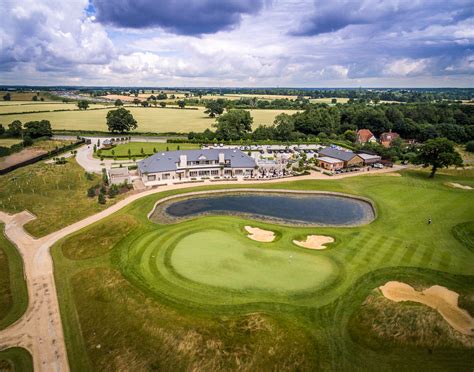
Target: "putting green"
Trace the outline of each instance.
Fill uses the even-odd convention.
[[[178,274],[189,280],[207,285],[247,291],[255,290],[274,291],[297,291],[318,289],[330,283],[337,272],[337,267],[331,259],[322,255],[308,254],[281,248],[276,243],[274,248],[262,247],[248,240],[243,241],[232,235],[218,230],[208,230],[188,235],[179,241],[171,253],[170,263]]]

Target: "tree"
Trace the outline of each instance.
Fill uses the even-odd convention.
[[[141,102],[138,98],[135,98],[133,101],[134,104],[138,106]]]
[[[3,97],[3,100],[6,101],[11,101],[11,95],[10,93],[6,93]]]
[[[24,128],[24,135],[27,136],[31,137],[33,139],[41,137],[51,137],[52,135],[52,129],[49,120],[42,120],[40,121],[32,121],[25,123]]]
[[[77,105],[80,110],[87,110],[87,109],[89,106],[89,102],[85,100],[80,100],[82,101],[77,102]]]
[[[117,99],[114,104],[117,108],[118,107],[123,106],[123,104],[122,100],[118,99]]]
[[[31,137],[27,135],[25,135],[23,139],[23,146],[26,147],[31,146],[33,143],[33,141]]]
[[[209,115],[209,117],[213,118],[218,115],[221,115],[224,111],[224,104],[220,102],[217,101],[219,100],[212,100],[210,101],[205,104],[206,109],[204,112]]]
[[[156,97],[157,100],[164,100],[168,98],[166,93],[160,92],[162,93],[159,93]]]
[[[23,129],[22,130],[22,125],[21,121],[17,120],[15,120],[10,124],[8,126],[7,134],[12,137],[21,137]]]
[[[249,111],[239,109],[237,110],[232,110],[225,114],[220,116],[217,120],[217,123],[213,125],[216,127],[216,137],[225,140],[236,140],[244,137],[247,133],[251,132],[251,127],[253,120],[251,116]]]
[[[5,129],[3,125],[1,123],[0,126],[0,136],[4,134],[6,130]]]
[[[336,104],[337,103],[337,99],[336,98],[332,98],[331,101],[332,104]]]
[[[107,113],[107,125],[110,132],[115,133],[113,132],[124,133],[133,130],[137,128],[137,122],[134,118],[130,111],[122,107],[115,110],[112,110]]]
[[[179,100],[177,103],[180,108],[184,108],[186,104],[187,103],[183,100]]]
[[[275,129],[275,135],[276,139],[283,140],[287,140],[291,139],[292,135],[295,130],[294,121],[293,117],[287,114],[282,113],[276,116],[274,121]]]
[[[429,178],[433,178],[436,172],[439,168],[448,167],[452,165],[457,166],[462,166],[463,162],[459,153],[455,151],[454,142],[451,141],[445,138],[438,138],[429,140],[420,147],[420,151],[414,160],[414,164],[421,164],[425,167],[432,167]]]
[[[141,104],[143,107],[148,107],[149,106],[149,102],[147,101],[142,101]]]
[[[474,140],[467,142],[465,147],[466,151],[470,152],[474,152]]]
[[[88,189],[87,194],[88,197],[95,197],[96,195],[96,189],[93,187],[92,187]]]
[[[355,131],[351,130],[346,130],[344,133],[344,139],[350,142],[354,143],[356,141],[357,137],[357,135]]]
[[[162,108],[165,108],[167,104],[165,103],[167,102],[161,102],[159,103]]]
[[[119,194],[119,189],[117,185],[113,184],[109,189],[108,192],[109,197],[112,198],[113,198]]]
[[[32,101],[38,101],[38,96],[36,95],[32,97]]]
[[[106,203],[106,199],[105,194],[101,191],[100,193],[99,191],[98,198],[98,203],[100,204],[104,204]]]

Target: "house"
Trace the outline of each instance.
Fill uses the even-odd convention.
[[[324,156],[318,158],[319,166],[324,169],[331,171],[339,170],[340,169],[344,168],[344,161],[337,159],[329,157]]]
[[[370,143],[376,142],[376,139],[372,132],[368,129],[361,129],[357,131],[357,135],[356,142],[357,143],[361,144]]]
[[[256,163],[254,159],[238,149],[201,149],[199,150],[188,150],[161,152],[155,154],[137,163],[138,168],[138,172],[145,185],[153,185],[154,182],[159,182],[171,180],[179,180],[192,178],[213,177],[228,177],[251,176],[255,173]]]
[[[107,170],[107,174],[108,178],[110,184],[114,184],[118,185],[119,184],[130,183],[131,181],[129,171],[127,167],[121,167],[119,168],[112,168]]]
[[[344,167],[359,166],[363,165],[363,159],[359,155],[352,152],[348,150],[341,150],[334,148],[327,147],[319,151],[319,156],[325,157],[329,157],[335,159],[337,159],[344,162]]]
[[[383,146],[387,148],[391,146],[392,141],[397,138],[400,138],[399,134],[390,130],[389,132],[385,132],[381,134],[380,138],[380,142]]]
[[[377,155],[362,153],[360,153],[356,154],[363,159],[364,165],[371,165],[377,163],[378,163],[381,161],[381,157]]]

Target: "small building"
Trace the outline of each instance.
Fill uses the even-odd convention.
[[[385,132],[381,134],[380,138],[380,142],[382,145],[383,146],[387,148],[391,146],[392,141],[396,139],[396,138],[400,138],[400,135],[397,133],[390,130],[389,132]]]
[[[344,161],[337,159],[325,156],[318,158],[319,166],[324,169],[331,171],[335,171],[344,168]]]
[[[203,149],[199,150],[188,150],[159,152],[137,163],[138,168],[138,172],[146,186],[154,183],[172,180],[181,180],[197,178],[253,176],[256,170],[257,165],[254,159],[238,149]]]
[[[102,143],[102,148],[105,149],[109,149],[113,147],[114,145],[114,144],[113,140],[109,139],[105,139]]]
[[[362,144],[369,143],[375,143],[376,141],[376,139],[372,132],[368,129],[361,129],[357,131],[356,143]]]
[[[351,151],[347,150],[341,150],[334,148],[327,147],[319,151],[319,156],[332,158],[340,160],[344,162],[344,167],[348,167],[359,166],[363,165],[364,161],[359,155]]]
[[[360,153],[356,154],[363,159],[364,165],[371,165],[377,163],[378,163],[381,161],[381,157],[377,155],[362,153]]]
[[[108,178],[110,184],[114,184],[118,185],[119,184],[130,183],[131,181],[129,171],[127,167],[121,167],[119,168],[112,168],[107,170],[107,174]]]

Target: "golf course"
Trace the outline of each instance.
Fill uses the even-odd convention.
[[[360,225],[314,226],[234,214],[212,213],[192,215],[183,220],[161,221],[153,216],[156,202],[176,195],[178,201],[192,200],[190,192],[224,190],[225,184],[159,192],[139,199],[109,216],[60,240],[51,249],[70,369],[74,371],[105,370],[295,370],[471,370],[474,356],[474,338],[453,328],[436,309],[411,301],[395,302],[386,297],[379,288],[392,280],[405,283],[420,292],[438,284],[458,294],[457,305],[472,316],[474,312],[474,200],[472,190],[449,187],[453,183],[474,187],[472,170],[439,172],[433,180],[422,170],[406,170],[396,173],[351,177],[340,179],[233,185],[231,189],[246,188],[340,193],[370,200],[375,210],[373,218]],[[294,243],[304,241],[309,236],[329,237],[326,247],[309,249]],[[271,239],[258,239],[259,233]],[[283,202],[273,207],[284,209]]]

